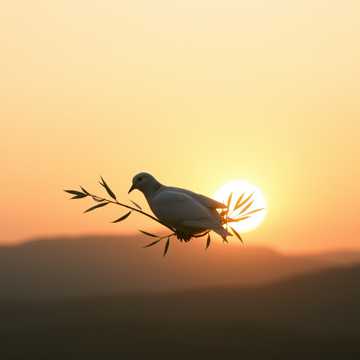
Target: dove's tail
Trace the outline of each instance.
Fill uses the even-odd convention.
[[[227,236],[231,236],[233,235],[226,230],[226,229],[221,226],[219,226],[213,229],[213,231],[214,231],[218,234],[223,238],[224,242],[227,242]]]

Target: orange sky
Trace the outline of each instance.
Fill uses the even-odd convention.
[[[127,199],[126,193],[133,175],[140,170],[150,171],[165,183],[186,187],[210,195],[226,181],[244,179],[261,187],[269,206],[268,217],[260,228],[246,235],[247,241],[293,251],[316,251],[322,248],[359,247],[360,153],[360,2],[354,0],[332,1],[238,0],[126,1],[14,0],[3,5],[0,17],[0,116],[2,126],[0,148],[2,203],[1,211],[2,242],[10,243],[41,235],[101,232],[116,233],[153,226],[141,218],[132,218],[124,224],[108,224],[118,213],[117,209],[102,209],[96,214],[80,214],[88,203],[67,201],[61,189],[83,184],[94,191],[99,174],[103,175],[123,199]],[[132,199],[144,203],[140,194],[133,194]]]

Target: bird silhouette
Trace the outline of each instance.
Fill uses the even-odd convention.
[[[158,219],[173,229],[179,239],[187,241],[193,236],[202,232],[211,230],[219,234],[225,242],[227,237],[232,235],[222,226],[222,220],[221,216],[216,209],[226,209],[226,205],[203,195],[193,192],[189,190],[175,187],[166,186],[160,183],[155,177],[145,171],[133,176],[132,185],[128,193],[136,189],[143,193],[152,211]]]

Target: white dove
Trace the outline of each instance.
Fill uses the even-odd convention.
[[[226,242],[226,237],[231,235],[222,225],[220,214],[215,210],[219,208],[226,208],[226,205],[200,194],[195,193],[189,190],[173,187],[164,186],[150,174],[145,172],[141,172],[133,177],[132,185],[128,193],[136,189],[140,190],[144,195],[151,209],[157,218],[170,227],[174,229],[178,237],[185,240],[189,240],[191,236],[208,230],[212,230],[220,235]]]

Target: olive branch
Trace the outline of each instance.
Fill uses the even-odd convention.
[[[130,199],[132,206],[118,201],[116,194],[112,191],[110,187],[106,182],[102,176],[99,184],[103,187],[110,198],[108,198],[94,194],[88,191],[81,185],[79,190],[63,190],[73,196],[69,199],[82,199],[88,197],[92,199],[95,204],[84,211],[84,214],[106,206],[110,204],[116,205],[128,210],[126,213],[110,223],[118,223],[127,219],[133,212],[141,214],[149,218],[167,228],[171,232],[164,236],[160,236],[143,230],[138,230],[143,234],[156,239],[143,247],[146,248],[153,246],[166,239],[163,254],[164,257],[167,253],[169,248],[171,238],[175,237],[180,241],[188,242],[193,238],[199,238],[207,236],[205,249],[208,249],[211,243],[210,230],[198,233],[183,233],[170,226],[154,216],[144,211],[140,205]],[[255,213],[263,210],[262,208],[251,210],[250,209],[254,202],[252,199],[254,193],[247,196],[245,193],[241,194],[232,206],[233,193],[230,193],[227,202],[226,208],[220,212],[221,222],[225,227],[228,232],[233,234],[243,243],[241,235],[229,224],[231,223],[243,221],[249,218]],[[223,240],[225,243],[229,240]]]

